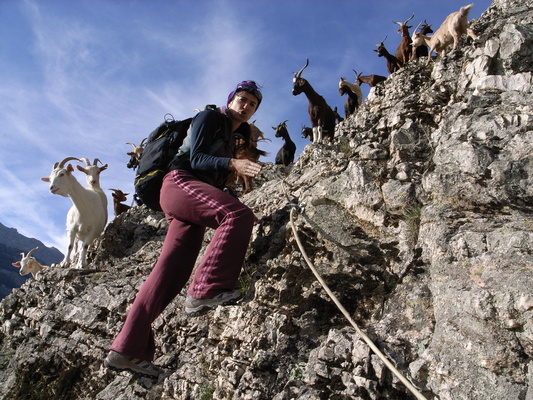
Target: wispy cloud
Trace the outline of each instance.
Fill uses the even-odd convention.
[[[400,41],[392,19],[407,18],[412,12],[436,25],[450,12],[464,4],[456,0],[436,4],[420,1],[379,3],[382,12],[378,20],[373,6],[345,0],[328,1],[278,0],[256,1],[235,0],[120,2],[96,0],[75,2],[55,0],[45,1],[0,1],[0,24],[11,35],[0,38],[4,50],[0,55],[0,136],[0,170],[5,171],[0,178],[0,222],[65,251],[65,218],[71,203],[69,199],[52,195],[40,178],[49,174],[54,163],[68,156],[98,158],[110,166],[101,174],[102,185],[106,190],[114,186],[132,194],[134,171],[126,168],[130,146],[125,142],[138,142],[161,122],[165,113],[171,112],[177,120],[192,115],[194,109],[213,103],[224,105],[228,94],[236,83],[244,79],[255,79],[262,85],[265,98],[255,117],[258,126],[273,140],[260,147],[270,152],[268,160],[272,161],[283,141],[273,137],[272,127],[285,120],[300,152],[308,142],[300,139],[301,124],[309,124],[305,95],[295,97],[291,95],[292,74],[304,65],[306,56],[312,61],[304,75],[327,101],[341,110],[344,99],[338,95],[337,84],[340,76],[352,77],[353,69],[385,75],[385,62],[371,50],[386,34],[391,47]],[[488,6],[491,0],[480,0],[477,12]],[[108,214],[112,218],[111,200]]]

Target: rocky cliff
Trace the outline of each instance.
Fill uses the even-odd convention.
[[[308,145],[295,164],[287,168],[266,164],[255,190],[242,198],[259,216],[240,281],[245,296],[239,305],[218,308],[200,317],[188,318],[183,313],[184,296],[179,296],[155,323],[158,348],[156,363],[173,372],[160,382],[104,369],[102,362],[108,347],[120,328],[134,296],[156,260],[167,227],[163,215],[137,206],[112,222],[90,254],[92,264],[85,270],[50,268],[0,302],[0,390],[4,399],[371,399],[410,399],[415,397],[361,339],[318,282],[305,261],[304,252],[351,317],[402,374],[410,380],[427,399],[533,399],[533,126],[531,96],[533,61],[533,12],[527,2],[498,0],[471,26],[480,36],[476,42],[463,38],[461,48],[432,64],[412,63],[372,90],[358,114],[338,125],[334,144]],[[295,225],[303,246],[299,247],[289,226],[289,212],[296,209]]]

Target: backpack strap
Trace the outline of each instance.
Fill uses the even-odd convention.
[[[222,119],[223,117],[221,113],[216,110],[212,110],[216,112],[219,119],[219,126],[213,135],[215,139],[209,149],[209,153],[212,154],[221,147],[222,144],[226,142],[225,135],[223,131],[224,124]],[[178,152],[174,158],[179,159],[186,154],[190,154],[191,144],[191,137],[190,132],[193,124],[190,124],[187,130],[187,134],[180,147]]]

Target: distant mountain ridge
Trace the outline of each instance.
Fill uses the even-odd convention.
[[[40,241],[36,239],[27,237],[21,234],[14,228],[10,228],[0,223],[0,299],[2,299],[11,293],[12,289],[20,286],[32,275],[24,276],[20,276],[19,271],[10,264],[17,261],[21,258],[20,252],[26,253],[37,246],[39,248],[33,254],[37,260],[44,265],[48,265],[61,261],[64,256],[59,250],[54,247],[47,247]]]

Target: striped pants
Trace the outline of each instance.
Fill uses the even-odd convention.
[[[239,276],[251,235],[254,219],[254,213],[236,198],[196,178],[185,170],[174,170],[167,174],[162,185],[160,202],[169,225],[160,256],[149,276],[140,289],[129,312],[122,330],[113,342],[111,349],[140,359],[152,361],[155,353],[155,343],[151,324],[180,292],[189,279],[202,246],[203,238],[207,227],[214,229],[215,233],[195,272],[187,293],[194,298],[211,298],[225,291],[234,289]]]

